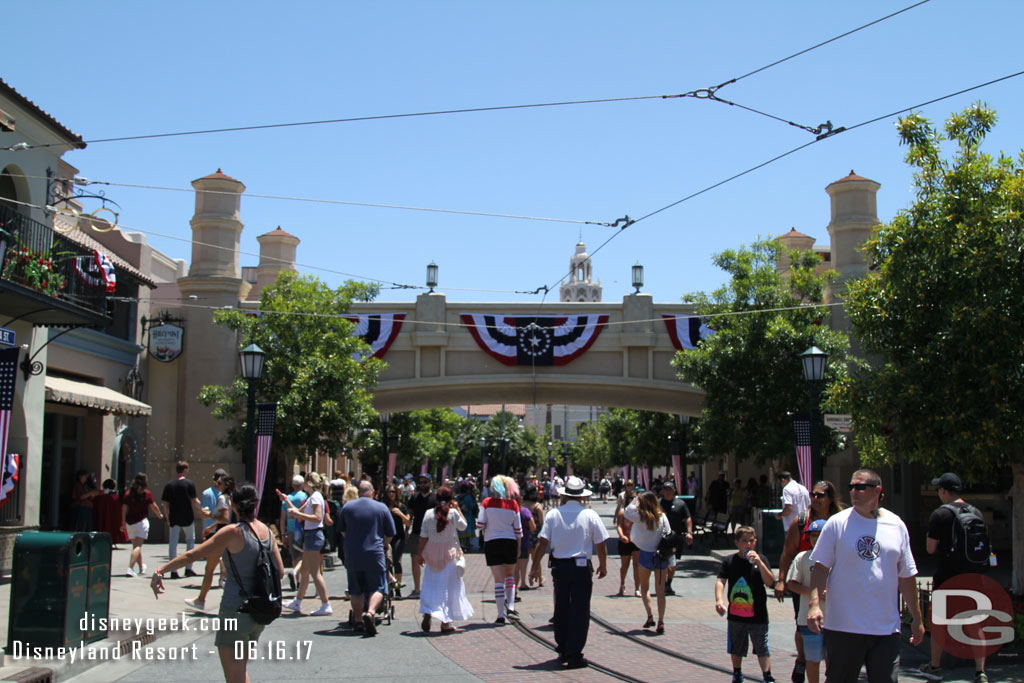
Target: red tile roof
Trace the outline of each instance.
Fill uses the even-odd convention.
[[[855,181],[863,181],[874,182],[869,179],[855,174],[852,168],[849,175],[838,180],[833,182],[835,183]]]
[[[69,141],[74,148],[83,149],[87,146],[81,136],[71,131],[60,123],[52,116],[1,79],[0,80],[0,95],[6,95],[18,104],[37,116],[55,132]]]
[[[279,226],[274,230],[257,237],[277,236],[290,237],[296,237],[293,235],[285,231]]]
[[[200,180],[211,179],[227,180],[235,182],[242,182],[225,174],[224,174],[219,167],[216,172],[200,178]]]
[[[795,230],[795,228],[791,228],[789,232],[781,236],[783,238],[810,238],[810,236],[806,235]]]

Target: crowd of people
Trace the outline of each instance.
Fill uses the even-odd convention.
[[[309,616],[332,615],[323,576],[324,556],[336,549],[347,573],[352,627],[374,637],[378,615],[386,601],[399,598],[406,587],[402,561],[407,557],[414,584],[407,597],[418,601],[421,629],[451,633],[475,615],[463,579],[467,552],[482,552],[493,579],[497,626],[517,617],[518,594],[543,584],[545,561],[554,584],[553,627],[560,662],[571,668],[586,666],[584,652],[594,576],[607,574],[608,533],[590,501],[613,498],[620,569],[618,595],[624,595],[631,567],[633,594],[641,599],[647,615],[643,628],[665,633],[667,604],[678,558],[693,542],[693,514],[670,478],[639,494],[633,480],[602,477],[594,485],[572,475],[552,486],[555,478],[519,479],[497,474],[479,492],[472,478],[435,483],[427,473],[395,479],[378,492],[370,480],[338,475],[331,479],[313,472],[295,476],[289,493],[278,491],[280,510],[276,529],[255,519],[255,489],[218,469],[200,501],[185,463],[179,463],[177,477],[166,485],[158,507],[144,474],[137,475],[123,498],[122,524],[133,545],[127,575],[145,575],[140,549],[148,534],[150,514],[166,520],[171,530],[168,561],[151,574],[156,594],[183,569],[191,576],[194,561],[207,561],[201,593],[188,605],[201,612],[219,567],[222,615],[233,614],[245,600],[260,545],[268,549],[281,576],[288,578],[297,596],[283,608],[304,615],[302,596],[311,582],[321,603]],[[797,657],[791,677],[794,682],[854,682],[864,666],[870,683],[896,680],[901,628],[900,596],[910,615],[912,643],[920,642],[924,631],[909,533],[901,518],[883,507],[881,477],[863,468],[851,476],[848,508],[834,483],[819,480],[808,491],[790,472],[778,474],[784,542],[778,572],[757,549],[757,531],[748,524],[736,523],[731,534],[737,551],[721,561],[714,591],[714,607],[728,622],[725,647],[733,662],[734,683],[743,681],[742,661],[752,649],[764,681],[774,681],[768,637],[768,598],[792,599]],[[929,521],[927,550],[940,558],[935,585],[959,573],[984,571],[982,566],[957,560],[956,515],[976,510],[961,498],[962,481],[949,472],[933,481],[944,504]],[[263,626],[249,620],[238,632],[217,637],[226,679],[245,674],[245,663],[234,659],[234,642],[258,638]],[[932,680],[941,680],[941,652],[933,639],[932,658],[919,672]],[[709,488],[706,500],[714,511],[724,489],[728,505],[728,480],[720,476]],[[977,658],[975,683],[987,683],[984,658]],[[193,519],[203,520],[202,545],[194,544]],[[189,548],[180,557],[176,549],[182,534]],[[275,535],[291,566],[282,561]],[[233,566],[225,572],[222,557]]]

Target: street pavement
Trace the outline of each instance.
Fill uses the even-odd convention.
[[[476,681],[560,680],[583,681],[611,680],[595,670],[564,671],[557,666],[550,651],[510,626],[494,626],[493,581],[480,553],[467,555],[466,588],[476,615],[455,634],[440,634],[436,623],[429,635],[420,632],[416,600],[397,600],[395,622],[382,625],[376,638],[367,638],[347,627],[348,603],[344,598],[345,572],[339,564],[324,573],[335,614],[326,618],[286,614],[267,627],[259,643],[259,659],[248,665],[252,681],[277,681],[285,677],[331,680],[354,677],[376,681],[419,680]],[[632,576],[627,577],[627,595],[617,596],[619,558],[609,556],[609,576],[595,583],[592,611],[628,634],[688,656],[699,663],[682,661],[641,646],[592,622],[586,656],[594,662],[646,681],[682,681],[725,680],[728,674],[710,667],[730,667],[725,648],[726,621],[714,611],[714,585],[720,559],[731,551],[725,547],[683,556],[673,586],[677,595],[668,597],[665,635],[640,628],[646,616],[641,599],[632,596]],[[98,663],[63,660],[25,661],[7,656],[0,680],[28,674],[32,666],[54,668],[56,680],[84,683],[115,681],[210,681],[223,680],[212,632],[204,632],[202,618],[182,602],[198,593],[201,577],[166,581],[167,592],[156,599],[149,588],[149,579],[124,577],[128,549],[114,550],[110,616],[121,618],[186,618],[191,630],[183,632],[160,631],[125,647],[119,661]],[[778,681],[788,681],[794,659],[792,605],[769,600],[771,667]],[[523,622],[549,641],[553,639],[548,623],[552,602],[550,577],[544,587],[525,591],[517,607]],[[990,680],[1024,683],[1024,674],[1019,666],[990,666]],[[166,560],[166,544],[149,544],[144,551],[150,569]],[[906,647],[901,674],[909,679],[924,655]],[[966,669],[946,670],[946,681],[973,680],[973,671]],[[613,503],[593,504],[610,528]],[[208,611],[215,615],[220,593],[215,587],[207,601]],[[8,608],[10,584],[0,586],[0,609]],[[755,658],[745,660],[744,673],[752,675],[759,673]],[[407,556],[403,561],[408,592],[413,584]],[[135,635],[121,632],[100,644],[109,648],[111,641]],[[312,596],[305,601],[306,610],[315,609],[319,603]],[[6,643],[6,622],[0,634]]]

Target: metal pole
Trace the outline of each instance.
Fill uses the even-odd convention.
[[[809,490],[812,489],[815,483],[822,480],[823,475],[822,466],[820,429],[819,425],[820,421],[820,382],[810,382],[811,400],[811,416],[812,474],[812,482],[802,482]]]
[[[247,437],[246,443],[245,468],[246,480],[252,482],[255,478],[255,447],[256,393],[255,380],[251,379],[247,381],[248,385],[248,391],[246,431]]]

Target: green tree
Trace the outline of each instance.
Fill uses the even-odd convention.
[[[759,463],[795,454],[795,439],[791,413],[808,407],[808,387],[803,377],[798,355],[814,344],[828,353],[827,379],[847,376],[847,363],[858,363],[847,355],[849,346],[846,334],[828,328],[828,309],[821,306],[826,285],[836,277],[834,271],[816,273],[822,257],[812,252],[788,250],[775,239],[760,239],[750,246],[716,254],[713,262],[731,276],[729,283],[709,295],[701,293],[687,295],[683,300],[694,303],[698,315],[705,316],[716,333],[703,341],[696,350],[680,351],[672,361],[680,379],[705,391],[706,395],[700,418],[689,432],[706,458],[732,453],[739,459],[752,458]],[[839,444],[830,430],[820,429],[823,456],[834,452]],[[780,272],[778,264],[788,262],[788,268]]]
[[[337,453],[344,444],[350,429],[369,423],[376,416],[371,401],[373,388],[384,363],[377,359],[358,360],[353,356],[368,352],[368,346],[352,334],[353,324],[344,317],[353,299],[370,300],[376,295],[377,287],[350,281],[333,290],[314,277],[297,275],[285,270],[272,287],[262,290],[258,317],[237,310],[217,311],[213,321],[238,332],[240,347],[255,342],[266,354],[263,374],[257,385],[257,397],[263,401],[276,401],[278,405],[274,436],[274,451],[309,459],[318,448]],[[239,377],[230,385],[207,385],[202,388],[199,399],[219,419],[235,421],[245,415],[247,383]],[[218,445],[244,450],[246,425],[243,421],[230,429]]]
[[[579,430],[574,452],[574,468],[578,468],[582,472],[589,472],[595,469],[602,473],[612,465],[609,444],[602,428],[600,422],[582,424]]]
[[[852,405],[855,439],[866,463],[893,463],[901,458],[922,463],[931,473],[954,469],[968,481],[981,482],[1010,467],[1013,473],[1014,592],[1024,593],[1024,320],[1024,155],[992,157],[982,151],[982,143],[996,121],[995,112],[979,103],[949,118],[942,133],[923,117],[913,113],[899,121],[900,141],[909,148],[905,159],[915,168],[916,201],[889,224],[880,227],[864,247],[872,270],[848,286],[847,307],[853,328],[867,350],[879,358],[874,372],[860,373],[835,387]],[[956,145],[951,160],[944,157],[942,144],[946,139]]]
[[[665,413],[628,409],[611,408],[607,415],[602,415],[598,422],[607,450],[608,465],[646,465],[653,467],[671,465],[669,436],[678,435],[678,422],[675,416]]]

